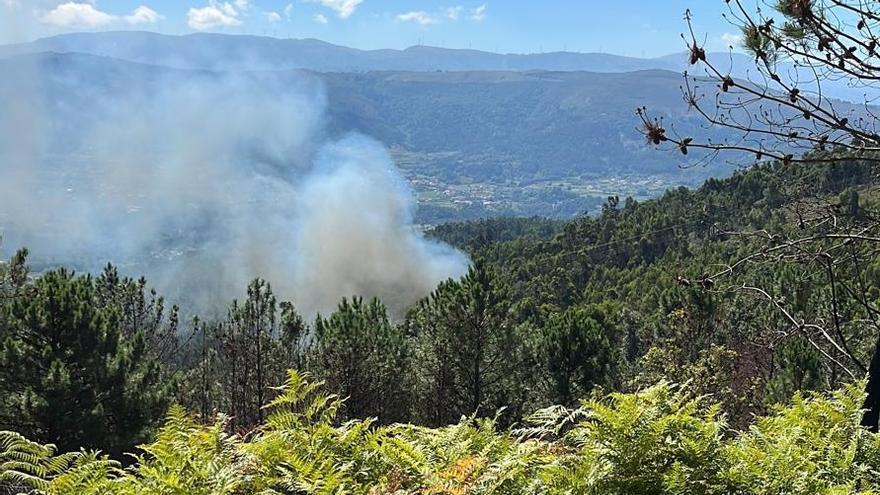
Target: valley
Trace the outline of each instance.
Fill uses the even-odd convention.
[[[143,0],[0,0],[0,495],[875,495],[880,493],[880,133],[880,18],[869,2],[789,0],[761,3],[511,1],[449,4],[434,0]],[[446,47],[451,46],[505,46],[493,52]],[[566,48],[599,45],[595,54]]]

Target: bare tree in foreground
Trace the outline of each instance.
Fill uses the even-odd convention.
[[[690,149],[703,150],[702,162],[727,152],[807,167],[811,164],[880,162],[877,97],[880,81],[880,2],[861,0],[763,0],[745,5],[741,0],[727,0],[726,19],[742,31],[742,48],[754,59],[745,79],[732,76],[734,56],[710,55],[695,31],[690,11],[685,15],[689,32],[685,36],[693,72],[685,73],[682,91],[686,104],[713,128],[729,130],[733,138],[719,141],[680,135],[645,108],[638,109],[646,138],[654,145],[687,155]],[[731,281],[727,283],[706,284],[716,291],[735,290],[750,293],[777,310],[786,324],[777,337],[781,340],[796,334],[806,339],[822,356],[829,371],[845,379],[868,377],[863,425],[877,432],[880,415],[880,306],[872,289],[873,264],[880,252],[880,223],[870,212],[859,210],[858,194],[850,208],[814,201],[793,208],[799,235],[766,232],[722,232],[746,239],[761,248],[709,276],[709,281]],[[827,289],[824,307],[808,311],[794,306],[779,288],[732,282],[735,275],[747,269],[783,262],[801,271],[802,276],[817,277]],[[828,87],[843,84],[864,94],[861,102],[852,104],[829,98]]]

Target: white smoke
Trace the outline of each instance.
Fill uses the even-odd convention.
[[[300,189],[300,196],[297,201],[299,217],[295,250],[297,254],[294,283],[298,299],[307,308],[327,308],[327,303],[338,299],[340,294],[377,294],[382,299],[393,303],[392,310],[399,315],[402,302],[413,302],[413,295],[423,295],[442,279],[462,275],[467,267],[462,255],[443,245],[427,242],[414,227],[411,216],[413,195],[397,173],[388,152],[378,142],[356,135],[328,145],[319,152],[316,168]]]
[[[313,77],[280,78],[272,73],[240,75],[178,72],[155,81],[146,73],[143,84],[105,93],[74,69],[47,75],[56,64],[49,59],[26,80],[3,85],[4,101],[14,101],[11,111],[0,114],[0,232],[5,232],[5,251],[27,244],[36,262],[72,264],[91,271],[112,260],[130,275],[143,274],[167,296],[201,312],[222,308],[233,297],[241,296],[252,277],[267,278],[280,298],[292,300],[305,314],[331,311],[343,296],[380,297],[397,315],[444,279],[462,275],[468,260],[452,248],[425,240],[412,221],[413,197],[382,145],[368,138],[354,134],[336,141],[325,137],[325,98],[320,83]],[[44,79],[59,85],[58,78],[73,78],[76,97],[39,90]],[[75,125],[63,117],[74,100],[88,102],[85,110],[73,110]]]

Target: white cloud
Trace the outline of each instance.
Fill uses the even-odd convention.
[[[279,13],[275,12],[269,12],[265,14],[268,22],[273,24],[276,23],[281,22],[282,18],[282,17]]]
[[[241,11],[249,9],[250,5],[250,0],[234,0],[234,4],[237,9]]]
[[[93,5],[89,3],[79,3],[70,1],[59,5],[43,15],[40,19],[43,23],[60,27],[97,27],[107,25],[115,21],[117,17],[99,10]]]
[[[317,14],[313,16],[313,19],[316,23],[324,25],[328,24],[329,21],[328,21],[327,17],[322,14]]]
[[[730,46],[737,47],[741,44],[743,40],[743,36],[740,34],[729,33],[725,33],[721,36],[721,40],[726,44]]]
[[[487,6],[488,5],[484,4],[470,11],[470,19],[479,22],[484,20],[486,16]]]
[[[240,25],[242,22],[239,18],[239,13],[233,5],[228,2],[219,2],[215,0],[210,0],[207,6],[200,8],[190,8],[188,12],[188,24],[190,28],[201,31],[219,27]]]
[[[412,11],[406,13],[398,14],[396,17],[397,20],[403,22],[412,22],[424,26],[436,23],[438,21],[426,12],[422,11]]]
[[[60,4],[65,3],[83,3],[95,6],[99,0],[0,0],[0,7],[12,10],[20,9],[23,10],[30,10],[29,14],[32,14],[35,18],[39,18],[43,14],[55,8]]]
[[[294,7],[293,3],[289,3],[285,6],[284,11],[284,15],[287,20],[291,20],[292,15],[294,8]]]
[[[458,20],[462,11],[463,11],[463,6],[453,6],[455,7],[450,7],[445,10],[445,17],[451,20]]]
[[[142,24],[153,24],[164,18],[163,16],[147,6],[141,5],[134,10],[130,15],[124,17],[124,20],[128,23],[133,25]]]
[[[99,10],[94,1],[82,2],[69,1],[59,5],[40,16],[39,20],[43,23],[58,27],[73,28],[94,28],[122,22],[132,25],[156,23],[164,17],[149,7],[144,5],[137,7],[130,15],[118,16]],[[2,0],[9,5],[12,0]]]
[[[329,8],[335,11],[340,18],[346,19],[352,15],[358,7],[365,0],[303,0],[310,3],[319,3],[325,7]]]

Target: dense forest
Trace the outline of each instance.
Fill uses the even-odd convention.
[[[775,256],[774,237],[796,230],[804,238],[830,227],[813,216],[831,213],[835,225],[874,226],[878,176],[872,163],[852,162],[805,166],[768,162],[693,190],[679,188],[646,203],[610,197],[601,214],[565,223],[540,219],[498,219],[441,226],[431,234],[467,249],[475,261],[465,278],[446,281],[399,319],[392,318],[380,300],[343,299],[335,312],[307,321],[291,302],[277,301],[266,281],[254,280],[244,300],[231,302],[224,319],[183,321],[144,280],[123,279],[112,265],[95,276],[60,269],[29,275],[24,250],[4,266],[0,307],[0,430],[15,431],[2,439],[3,479],[26,486],[35,480],[51,493],[196,493],[192,487],[205,485],[208,493],[323,493],[413,490],[442,494],[476,486],[499,493],[678,493],[673,487],[706,485],[702,493],[779,493],[763,486],[765,477],[779,483],[813,468],[816,476],[791,493],[851,493],[845,487],[880,488],[874,469],[880,438],[860,429],[862,398],[858,367],[870,359],[876,335],[864,333],[861,294],[876,300],[880,291],[876,262],[832,269]],[[824,342],[819,331],[793,327],[786,314],[809,320],[840,319],[840,335]],[[804,465],[788,465],[779,445],[805,451]],[[775,306],[742,287],[772,287]],[[128,452],[140,452],[133,471],[121,470]],[[829,297],[829,290],[848,291],[863,283],[853,296]],[[872,250],[872,246],[851,242],[843,249]],[[740,270],[724,270],[745,259]]]

